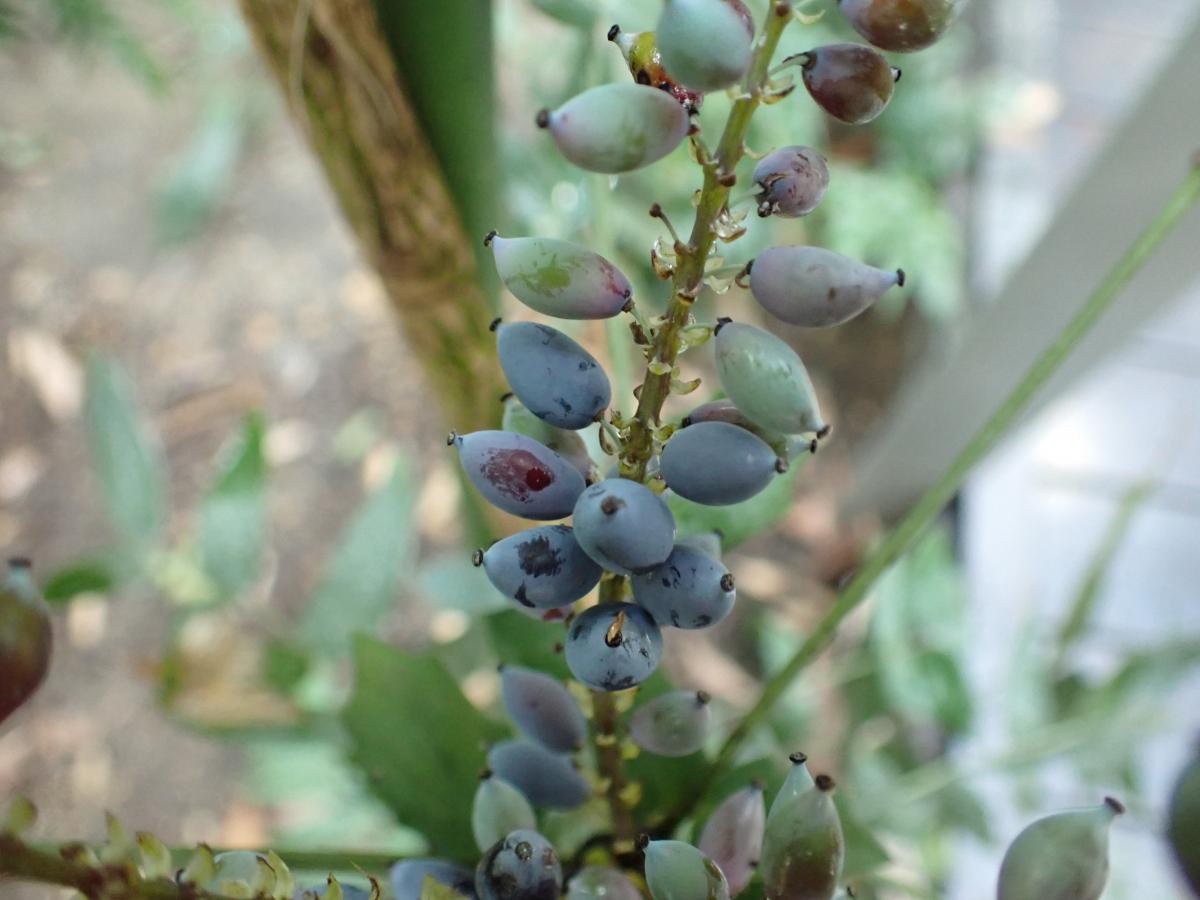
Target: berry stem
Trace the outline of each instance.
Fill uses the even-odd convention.
[[[763,723],[790,685],[833,641],[842,622],[865,601],[879,578],[911,547],[960,488],[968,473],[986,456],[1026,410],[1040,390],[1175,229],[1200,199],[1200,160],[1156,218],[1109,271],[1078,312],[1040,356],[1012,392],[981,427],[938,481],[930,487],[862,566],[788,662],[766,684],[756,704],[727,738],[703,783],[710,785],[732,764],[739,749],[758,726]],[[687,803],[690,810],[702,796],[703,791]]]
[[[636,832],[632,810],[626,798],[627,781],[624,770],[624,760],[621,744],[620,714],[615,695],[609,692],[592,691],[593,733],[598,772],[605,785],[604,794],[608,802],[612,824],[612,850],[617,855],[633,851]],[[625,577],[604,578],[600,586],[600,602],[620,602],[624,592]]]
[[[638,405],[621,462],[621,476],[644,482],[648,463],[653,453],[655,427],[660,423],[662,407],[671,390],[671,373],[681,346],[680,332],[689,322],[691,308],[702,286],[705,266],[716,238],[714,225],[728,201],[735,169],[745,152],[744,141],[750,122],[766,88],[770,63],[784,30],[793,17],[790,2],[772,3],[741,87],[741,95],[733,105],[712,162],[704,167],[704,180],[691,234],[686,245],[681,244],[672,279],[672,297],[663,322],[655,334],[650,360],[662,374],[656,374],[648,368],[640,388]]]

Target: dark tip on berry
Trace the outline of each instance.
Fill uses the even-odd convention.
[[[819,446],[818,440],[814,438],[811,442],[809,449],[811,454],[816,454]]]
[[[718,175],[717,180],[720,185],[727,188],[732,187],[737,183],[736,174],[733,172],[725,172]]]
[[[707,705],[711,700],[711,695],[707,692],[702,690],[696,692],[696,700],[701,705]]]
[[[777,474],[783,474],[787,472],[789,468],[789,464],[787,459],[783,457],[777,457],[776,459],[774,468]]]
[[[650,206],[649,213],[650,217],[655,218],[662,218],[663,212],[660,203],[655,202]]]
[[[471,559],[473,566],[478,567],[482,565],[484,560],[484,552],[482,548],[476,548],[472,554]]]
[[[18,556],[8,558],[7,563],[10,569],[24,570],[28,570],[32,568],[32,560],[28,557]]]
[[[626,505],[625,503],[617,497],[611,496],[606,496],[600,505],[600,511],[606,515],[613,515]]]
[[[533,847],[528,841],[521,841],[516,844],[514,851],[518,859],[522,861],[527,861],[533,857]]]
[[[719,317],[714,328],[714,335],[719,334],[722,328],[733,321],[731,317]]]
[[[459,435],[454,431],[450,431],[447,436],[446,441],[447,446],[453,446],[459,439]]]
[[[494,773],[491,769],[484,767],[478,774],[478,778],[481,782],[489,779],[493,777]]]
[[[637,849],[644,851],[648,846],[651,840],[648,834],[643,833],[638,835],[635,842]]]
[[[626,292],[626,296],[627,298],[625,303],[621,308],[621,312],[630,313],[634,310],[634,303],[631,296],[632,292],[631,290]]]
[[[613,24],[607,32],[607,41],[615,41],[621,32],[620,26],[617,24]]]
[[[816,432],[816,438],[821,441],[830,435],[832,429],[831,425],[826,424],[826,425]]]
[[[623,642],[623,628],[627,615],[622,608],[616,615],[606,631],[604,641],[607,646],[611,648],[616,648],[621,646]]]
[[[550,109],[544,108],[538,111],[535,117],[535,122],[538,128],[544,129],[548,127],[550,123]]]
[[[896,269],[897,285],[900,287],[904,287],[906,283],[907,277],[905,270],[901,268]]]
[[[486,234],[483,240],[483,245],[486,247],[490,247],[495,237],[498,237],[498,231],[494,229]]]
[[[680,428],[685,428],[691,425],[693,420],[692,420],[691,416],[684,416],[680,423]]]
[[[902,70],[898,67],[892,67],[891,71],[894,83],[898,83],[901,79],[902,75]]]
[[[789,755],[790,762],[794,765],[802,765],[806,763],[808,759],[807,755],[805,753],[797,751]]]
[[[789,15],[791,12],[791,4],[785,0],[781,0],[781,2],[777,2],[774,7],[774,11],[776,15],[781,17]]]
[[[735,579],[732,573],[727,572],[722,577],[720,581],[720,586],[722,590],[726,592],[733,591],[736,584]]]
[[[1126,813],[1126,808],[1123,803],[1111,796],[1104,797],[1104,803],[1118,815]]]
[[[724,542],[724,532],[718,528],[713,530],[713,534],[717,537],[718,541]]]
[[[825,774],[820,774],[814,777],[814,782],[817,789],[823,793],[827,793],[831,791],[836,787],[836,783],[833,778]]]
[[[565,647],[561,642],[556,642],[552,649],[555,654],[563,654]]]
[[[701,130],[699,126],[694,123],[691,123],[687,132],[687,136],[695,136],[700,134]]]
[[[513,392],[509,391],[501,395],[499,399],[500,404],[506,403],[507,401],[515,396]]]
[[[490,332],[495,332],[499,326],[502,322],[502,317],[496,317],[490,322],[488,327]]]

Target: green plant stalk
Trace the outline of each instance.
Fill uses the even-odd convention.
[[[638,404],[621,459],[622,476],[645,482],[647,464],[653,455],[655,427],[660,423],[662,407],[670,392],[672,369],[680,352],[680,332],[688,323],[692,306],[702,287],[706,264],[716,238],[714,225],[728,201],[735,169],[745,152],[744,140],[754,113],[760,103],[769,78],[770,63],[784,30],[793,17],[791,2],[775,2],[770,7],[750,65],[741,85],[741,96],[734,102],[713,159],[704,165],[704,180],[691,233],[686,246],[677,246],[677,258],[672,280],[672,298],[663,322],[654,335],[650,359],[668,370],[658,375],[648,368],[638,392]]]
[[[1183,183],[1154,220],[1112,268],[1077,313],[1041,355],[997,410],[992,414],[937,482],[931,486],[864,564],[787,663],[766,683],[758,701],[725,741],[711,767],[706,783],[712,786],[716,777],[730,766],[744,741],[767,717],[795,679],[832,643],[842,622],[865,601],[877,581],[913,544],[960,488],[968,473],[987,455],[1032,402],[1039,391],[1113,303],[1136,273],[1145,265],[1200,198],[1200,160],[1196,161]],[[698,796],[689,800],[689,809],[702,798]]]
[[[53,884],[75,889],[86,897],[102,897],[106,900],[236,900],[230,897],[205,890],[190,884],[181,885],[165,878],[143,878],[131,864],[103,864],[98,867],[64,857],[63,853],[29,845],[10,834],[0,834],[0,884],[4,878]]]

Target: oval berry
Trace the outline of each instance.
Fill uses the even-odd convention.
[[[591,865],[583,868],[568,882],[566,900],[643,900],[643,896],[631,880],[621,871],[611,867]]]
[[[552,609],[568,605],[588,594],[598,583],[603,570],[577,545],[572,528],[563,524],[539,527],[512,535],[497,542],[477,557],[492,584],[502,593],[527,608]]]
[[[667,486],[677,494],[691,501],[706,505],[729,505],[747,500],[762,491],[785,465],[768,444],[747,430],[724,422],[704,422],[693,424],[676,432],[667,442],[661,454],[661,472]]]
[[[963,0],[837,0],[840,10],[858,33],[875,46],[888,51],[909,52],[922,49],[935,43],[944,33],[956,16]]]
[[[543,111],[538,118],[539,125],[548,129],[563,155],[580,168],[600,173],[617,174],[639,169],[664,157],[682,142],[689,129],[688,113],[672,96],[661,90],[640,84],[607,84],[594,87],[576,96],[554,111]]]
[[[662,498],[640,483],[620,478],[610,478],[589,487],[581,493],[574,509],[575,537],[582,549],[595,561],[607,570],[624,575],[650,570],[667,559],[674,545],[675,525],[673,514]]]
[[[713,811],[704,827],[698,847],[720,867],[727,880],[731,895],[736,896],[750,883],[761,856],[765,824],[765,810],[762,787],[756,784],[731,794]]]
[[[7,571],[0,583],[0,722],[4,721],[38,689],[47,674],[52,650],[52,634],[49,611],[33,579],[30,564],[26,559],[10,559],[7,565]]]
[[[652,753],[668,757],[681,757],[690,755],[700,750],[711,731],[712,717],[708,695],[703,692],[680,690],[666,693],[638,706],[630,720],[630,736],[639,747]]]
[[[537,671],[517,666],[504,665],[501,670],[501,694],[506,710],[522,733],[553,752],[568,753],[582,748],[587,734],[587,724],[579,704],[560,681]]]
[[[682,543],[676,545],[666,561],[651,571],[632,577],[631,584],[635,599],[659,623],[685,629],[696,629],[709,627],[722,621],[733,608],[736,598],[734,577],[719,560]]]
[[[557,329],[539,323],[519,322],[497,326],[497,350],[500,364],[516,397],[537,417],[557,428],[577,430],[592,424],[611,401],[611,387],[607,376],[597,360],[575,341]]]
[[[822,418],[812,382],[801,359],[789,345],[773,334],[752,326],[727,321],[720,324],[713,342],[717,372],[722,386],[729,397],[748,418],[761,428],[785,434],[814,433],[821,436],[828,430]]]
[[[786,218],[795,218],[807,215],[816,209],[823,199],[829,184],[829,172],[825,158],[814,149],[801,146],[789,146],[773,151],[757,163],[752,178],[761,191],[757,196],[758,214],[762,217],[776,215]]]
[[[728,900],[730,893],[724,876],[718,866],[698,849],[682,841],[663,840],[649,842],[645,848],[645,872],[647,885],[654,900]]]
[[[1068,898],[1072,900],[1097,900],[1103,892],[1108,876],[1108,835],[1111,822],[1125,810],[1120,803],[1110,798],[1098,806],[1059,813],[1037,820],[1021,832],[1006,851],[999,875],[998,900],[1045,900],[1049,898]]]
[[[473,836],[481,852],[485,852],[515,829],[536,829],[536,816],[526,797],[516,787],[489,771],[485,771],[479,782],[473,801],[471,819]]]
[[[569,757],[548,750],[536,743],[524,740],[511,740],[498,743],[490,749],[487,758],[488,767],[499,777],[519,790],[533,806],[557,809],[573,809],[585,802],[590,793],[590,787],[586,779],[573,766]]]
[[[760,865],[766,900],[828,900],[836,890],[843,866],[845,850],[843,834],[839,816],[831,795],[834,783],[828,776],[820,775],[814,779],[808,774],[802,754],[793,758],[793,768],[768,812],[764,832],[762,857]]]
[[[424,885],[427,878],[468,898],[475,898],[474,874],[470,869],[448,860],[438,859],[415,858],[402,860],[394,864],[388,874],[394,900],[421,900]]]
[[[753,32],[732,5],[724,0],[667,0],[660,15],[655,34],[664,67],[670,76],[692,90],[704,92],[719,90],[732,85],[741,79],[751,60]]]
[[[902,270],[889,271],[876,268],[822,248],[806,246],[782,246],[768,249],[755,257],[750,274],[750,288],[756,300],[773,315],[789,323],[806,327],[829,327],[843,323],[863,313],[891,288],[905,283]]]
[[[814,49],[802,55],[802,77],[809,94],[825,112],[845,123],[855,125],[871,121],[881,114],[890,101],[899,72],[891,67],[882,55],[871,47],[847,43],[828,45]]]
[[[535,520],[550,520],[564,518],[570,514],[585,485],[584,479],[577,469],[561,456],[538,442],[519,434],[500,431],[480,431],[465,435],[451,435],[450,442],[458,448],[462,466],[469,479],[490,503],[505,512]]]
[[[479,900],[559,900],[562,883],[561,865],[556,853],[547,839],[532,829],[520,829],[512,832],[488,850],[477,865],[475,876],[475,889]]]
[[[632,297],[632,287],[626,276],[605,258],[581,246],[553,238],[533,237],[504,238],[494,234],[486,241],[492,250],[498,274],[508,290],[520,301],[536,311],[558,318],[580,320],[609,318],[618,314]]]
[[[651,616],[638,605],[626,603],[604,603],[586,610],[571,623],[565,648],[566,661],[575,678],[593,690],[608,691],[625,690],[643,682],[656,670],[662,656],[662,639],[660,630]]]

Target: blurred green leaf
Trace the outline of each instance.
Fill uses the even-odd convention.
[[[43,597],[51,604],[65,604],[80,594],[91,593],[108,593],[117,585],[117,577],[110,562],[102,559],[85,559],[64,567],[50,574],[42,586]]]
[[[852,805],[844,794],[835,792],[834,801],[839,813],[845,840],[846,853],[843,872],[845,878],[852,878],[872,873],[889,862],[890,857],[886,850],[867,827],[857,818]]]
[[[597,11],[594,5],[586,0],[532,0],[532,5],[544,14],[553,18],[564,24],[581,29],[588,29],[595,25],[597,17]]]
[[[204,227],[227,194],[249,130],[248,110],[242,94],[226,90],[213,92],[186,149],[174,163],[156,189],[155,206],[157,224],[162,239],[169,243],[184,241],[194,236]]]
[[[413,514],[416,498],[416,486],[407,463],[398,460],[388,481],[365,502],[345,531],[304,616],[303,633],[312,645],[326,652],[337,653],[344,649],[354,631],[371,629],[396,601],[401,572],[411,572],[418,539]]]
[[[509,610],[491,615],[484,620],[498,660],[507,664],[524,666],[538,670],[562,679],[571,677],[562,652],[558,648],[566,638],[563,623],[547,623],[534,620],[518,612]]]
[[[342,720],[353,745],[352,758],[365,774],[378,796],[393,809],[400,822],[424,833],[433,853],[472,863],[479,857],[470,826],[470,813],[479,770],[484,766],[486,745],[504,736],[505,728],[489,721],[468,702],[440,661],[430,654],[408,653],[361,635],[354,641],[355,682],[352,696],[344,711]]]
[[[281,694],[289,695],[309,671],[310,661],[306,653],[300,648],[281,640],[269,640],[264,647],[263,677],[266,684]]]
[[[0,4],[0,40],[18,37],[22,35],[22,29],[19,23],[19,15],[8,0],[3,0]]]
[[[1138,513],[1152,496],[1158,485],[1153,479],[1135,483],[1124,492],[1099,544],[1093,554],[1077,588],[1070,608],[1059,631],[1057,641],[1057,665],[1061,665],[1067,653],[1085,633],[1089,625],[1102,588],[1113,561],[1125,541]]]
[[[474,566],[463,553],[439,556],[422,566],[418,574],[418,581],[422,593],[431,607],[438,609],[459,611],[472,616],[477,616],[509,609],[509,602],[490,582],[482,568]]]
[[[720,531],[723,550],[729,551],[752,536],[767,529],[784,516],[790,508],[795,480],[808,455],[793,460],[787,473],[774,479],[767,488],[749,500],[727,506],[705,506],[672,494],[666,498],[675,517],[678,534],[682,536]]]
[[[165,466],[157,448],[146,436],[137,414],[132,387],[124,371],[114,362],[97,356],[88,359],[84,416],[94,469],[100,483],[109,516],[127,539],[141,547],[156,538],[165,518],[166,477]]]
[[[979,797],[965,786],[962,782],[956,782],[945,787],[936,795],[939,823],[957,827],[970,833],[984,843],[989,843],[994,840],[991,825],[991,816]]]
[[[217,588],[220,601],[229,601],[253,580],[258,570],[264,542],[267,522],[265,486],[267,468],[263,447],[265,427],[262,417],[256,414],[248,417],[239,436],[223,448],[218,461],[216,479],[200,505],[198,547],[202,566]]]
[[[153,91],[164,94],[171,81],[166,71],[148,50],[145,44],[112,9],[108,0],[50,0],[49,6],[55,17],[57,27],[62,36],[82,47],[100,49],[108,53],[132,75]]]

